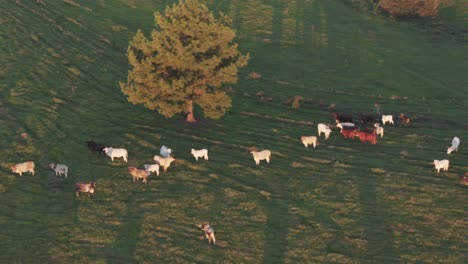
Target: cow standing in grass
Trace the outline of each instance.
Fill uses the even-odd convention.
[[[23,172],[28,172],[32,174],[34,177],[35,173],[35,165],[33,161],[28,161],[26,162],[20,163],[15,165],[11,167],[13,173],[18,173],[21,177]]]
[[[267,163],[269,163],[271,158],[271,151],[269,150],[257,151],[253,150],[249,152],[253,155],[254,162],[255,160],[256,165],[259,165],[261,160],[266,160]]]
[[[88,194],[91,199],[92,194],[94,194],[96,183],[97,182],[86,182],[88,183],[81,182],[77,182],[75,185],[75,191],[76,197],[79,197],[79,193],[81,192],[88,193]]]
[[[205,222],[200,225],[199,224],[199,228],[205,232],[206,239],[208,240],[209,244],[212,242],[214,246],[216,244],[216,240],[214,230],[209,224]]]

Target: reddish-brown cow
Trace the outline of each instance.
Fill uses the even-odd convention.
[[[354,131],[354,135],[358,137],[359,137],[360,141],[364,143],[364,142],[368,141],[372,143],[372,144],[376,144],[377,142],[377,137],[374,133],[370,133],[362,131]]]
[[[349,128],[343,127],[342,132],[341,130],[341,134],[342,134],[344,138],[349,138],[353,139],[355,136],[354,132],[357,130],[354,128]]]

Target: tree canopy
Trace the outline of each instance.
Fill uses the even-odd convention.
[[[453,4],[453,0],[380,0],[378,3],[379,8],[383,9],[392,15],[399,16],[410,16],[431,17],[436,16],[440,9],[444,7],[449,6]]]
[[[156,110],[167,118],[180,113],[187,114],[187,121],[195,121],[193,114],[193,104],[198,105],[203,111],[205,117],[216,119],[220,118],[231,106],[231,100],[222,89],[222,85],[236,83],[239,69],[247,65],[249,54],[243,55],[239,53],[235,30],[231,27],[232,21],[221,12],[217,19],[207,6],[196,0],[180,0],[178,4],[166,7],[164,14],[155,12],[155,26],[149,39],[139,29],[131,41],[127,51],[127,56],[131,66],[126,82],[120,81],[120,87],[123,93],[128,96],[128,101],[134,104],[142,104],[149,109]]]

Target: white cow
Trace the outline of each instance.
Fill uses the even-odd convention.
[[[318,143],[317,137],[315,136],[301,136],[301,140],[305,147],[308,147],[308,145],[313,145],[314,149]]]
[[[265,150],[261,151],[250,151],[250,152],[253,156],[254,162],[255,160],[256,165],[260,165],[259,164],[261,160],[266,160],[267,163],[269,163],[271,158],[271,154],[270,150]]]
[[[208,151],[209,150],[205,149],[196,150],[192,148],[191,151],[191,153],[198,162],[198,158],[202,157],[206,160],[208,160]]]
[[[159,165],[163,167],[164,171],[166,172],[169,167],[174,160],[175,162],[175,158],[171,157],[172,156],[165,158],[158,155],[155,155],[154,157],[154,161],[156,161]]]
[[[330,134],[332,131],[329,126],[326,125],[322,123],[319,123],[317,127],[318,127],[318,134],[319,138],[322,132],[325,134],[325,139],[328,139]]]
[[[163,145],[160,149],[160,155],[165,158],[166,158],[170,156],[171,156],[172,152],[172,149],[171,148],[167,148],[167,147]]]
[[[460,144],[460,139],[458,137],[454,137],[452,140],[451,146],[447,148],[447,154],[449,154],[454,151],[458,151],[458,148]]]
[[[341,123],[337,123],[336,127],[340,128],[340,132],[343,132],[341,131],[345,128],[343,127],[350,128],[354,128],[355,126],[355,124],[350,122],[345,122]]]
[[[383,138],[384,134],[384,128],[380,126],[380,124],[379,123],[375,123],[374,125],[375,129],[375,134],[382,136],[380,137]]]
[[[106,155],[110,157],[113,162],[114,157],[115,158],[123,158],[126,163],[128,158],[128,153],[126,149],[121,148],[117,148],[107,147],[102,150],[106,153]]]
[[[440,168],[441,169],[444,171],[448,171],[449,165],[449,160],[445,159],[443,160],[434,160],[433,163],[438,173],[440,172]]]
[[[60,175],[64,174],[65,178],[68,178],[68,166],[62,164],[52,163],[48,166],[53,170],[54,170],[56,175]]]
[[[392,115],[382,115],[382,123],[384,126],[387,122],[391,124],[394,124],[393,117]]]
[[[151,173],[152,172],[156,172],[157,176],[159,176],[159,166],[160,168],[159,164],[144,164],[144,168],[147,172],[149,176]]]

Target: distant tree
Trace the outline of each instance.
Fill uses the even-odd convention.
[[[441,8],[452,5],[454,0],[380,0],[378,3],[378,7],[384,10],[390,14],[396,16],[408,16],[431,17],[436,16]]]
[[[123,93],[128,96],[128,101],[134,104],[142,104],[149,109],[156,110],[167,118],[179,113],[187,114],[186,122],[195,122],[193,111],[194,104],[201,106],[206,118],[219,119],[231,106],[231,100],[223,90],[221,86],[228,83],[236,83],[239,69],[248,64],[249,54],[243,55],[239,52],[236,40],[236,33],[229,18],[221,12],[217,19],[208,8],[198,0],[180,0],[178,4],[166,7],[164,14],[155,13],[155,27],[152,31],[150,40],[139,29],[128,46],[127,55],[131,67],[126,82],[120,81],[120,87]]]

